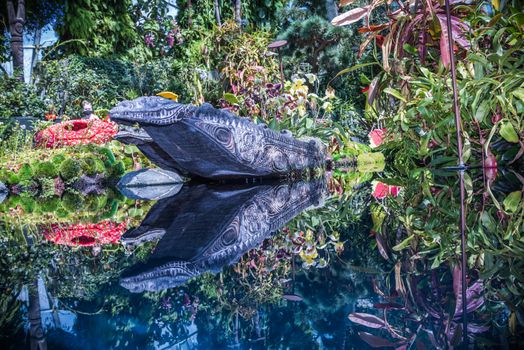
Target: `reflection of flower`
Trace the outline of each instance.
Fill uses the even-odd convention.
[[[386,129],[384,128],[380,128],[382,129],[375,129],[371,131],[368,135],[368,136],[370,140],[370,145],[373,149],[381,145],[384,141],[384,137],[386,133]]]
[[[377,199],[382,199],[388,197],[388,196],[397,197],[400,191],[401,187],[399,186],[392,185],[388,185],[378,181],[373,181],[373,191],[372,196]]]
[[[119,242],[121,235],[126,231],[126,223],[124,222],[119,224],[109,221],[103,221],[95,224],[73,224],[65,226],[65,225],[54,224],[42,231],[46,239],[57,244],[72,246],[88,246],[108,244],[113,244]]]

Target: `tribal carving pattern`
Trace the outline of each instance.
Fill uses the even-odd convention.
[[[144,129],[137,130],[136,141],[134,141],[127,127],[124,141],[124,132],[116,138],[128,143],[144,144],[144,133],[151,135],[151,144],[156,144],[173,158],[173,164],[178,164],[179,171],[209,178],[222,177],[277,176],[297,171],[324,166],[325,147],[318,139],[298,140],[292,137],[289,131],[277,132],[269,129],[264,125],[258,125],[245,118],[241,118],[226,111],[218,110],[207,103],[200,107],[179,104],[159,97],[143,97],[132,101],[125,101],[117,105],[111,112],[112,120],[122,124],[137,123]],[[206,169],[203,164],[199,159],[205,160]],[[170,127],[165,129],[160,126]]]
[[[121,280],[121,285],[133,292],[152,291],[157,291],[176,286],[207,271],[218,271],[224,266],[236,262],[245,252],[258,246],[271,234],[283,226],[294,217],[306,209],[321,206],[326,190],[326,185],[324,177],[308,182],[282,183],[270,186],[260,186],[261,191],[240,205],[233,218],[228,218],[224,225],[221,225],[214,239],[201,249],[201,253],[188,260],[178,260],[162,264],[146,271]]]

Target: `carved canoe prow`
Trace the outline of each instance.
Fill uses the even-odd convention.
[[[162,168],[173,169],[182,173],[210,179],[226,179],[258,177],[280,177],[295,171],[301,171],[312,168],[324,167],[325,147],[318,139],[299,140],[291,136],[289,132],[276,132],[263,125],[258,125],[245,118],[241,118],[227,111],[215,109],[209,103],[199,106],[185,105],[160,97],[143,97],[130,101],[121,102],[109,112],[113,121],[124,126],[116,138],[125,143],[134,143],[143,151],[145,155]]]

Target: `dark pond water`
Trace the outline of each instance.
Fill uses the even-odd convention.
[[[378,347],[395,349],[472,348],[518,348],[524,286],[522,226],[522,202],[510,203],[507,195],[523,189],[519,172],[500,171],[496,181],[487,183],[481,172],[464,174],[464,201],[460,201],[459,173],[432,173],[423,169],[410,179],[390,174],[350,174],[287,182],[261,182],[250,184],[186,184],[174,195],[155,201],[126,199],[113,188],[93,198],[63,198],[61,205],[32,207],[29,200],[14,205],[1,219],[1,305],[2,349],[46,348],[59,349],[355,349]],[[464,208],[467,242],[466,251],[467,271],[463,282],[460,222],[461,203]],[[461,300],[466,285],[466,304]]]

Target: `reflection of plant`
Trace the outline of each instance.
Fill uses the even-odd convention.
[[[395,294],[381,291],[379,285],[375,284],[375,289],[384,301],[374,304],[373,308],[379,311],[381,317],[368,313],[356,312],[349,314],[350,321],[367,329],[358,333],[361,339],[371,346],[376,347],[398,348],[410,344],[431,343],[434,348],[447,348],[459,345],[463,333],[461,321],[462,317],[461,272],[459,267],[454,267],[451,279],[442,270],[420,275],[410,274],[402,277],[401,270],[402,263],[398,262],[395,268]],[[467,287],[467,311],[469,319],[467,333],[476,334],[486,332],[488,328],[476,322],[486,323],[487,319],[480,316],[475,323],[473,316],[478,316],[475,312],[484,305],[483,288],[483,281],[478,280]],[[379,335],[367,332],[371,330]]]

